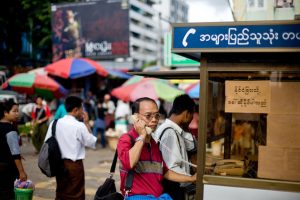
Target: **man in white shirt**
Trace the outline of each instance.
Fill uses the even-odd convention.
[[[195,103],[188,95],[184,94],[179,96],[175,98],[174,102],[169,114],[169,118],[165,120],[165,122],[160,125],[156,131],[154,137],[157,142],[159,142],[159,147],[162,153],[163,159],[169,169],[180,174],[191,176],[190,169],[189,160],[188,156],[187,151],[194,150],[196,149],[195,142],[193,137],[191,133],[187,132],[189,124],[192,120],[195,109]],[[164,192],[168,193],[175,200],[180,200],[184,199],[184,191],[183,187],[187,184],[172,182],[164,179]]]
[[[58,120],[56,127],[56,136],[61,152],[64,163],[65,173],[62,175],[56,177],[57,186],[56,191],[56,200],[68,199],[80,200],[85,199],[85,188],[84,171],[83,160],[85,157],[85,146],[95,148],[97,138],[91,134],[91,130],[88,121],[89,123],[88,115],[83,110],[82,101],[79,97],[71,96],[65,99],[65,106],[68,113],[62,118]],[[51,136],[52,132],[51,133],[53,123],[51,123],[48,129],[45,141]]]

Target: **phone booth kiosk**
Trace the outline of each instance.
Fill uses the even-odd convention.
[[[200,79],[199,118],[198,138],[196,199],[269,199],[275,196],[279,199],[300,199],[300,68],[300,21],[266,21],[244,22],[202,23],[193,23],[173,24],[172,52],[176,53],[201,62],[199,69],[194,71],[179,71],[137,72],[133,74],[166,79]],[[220,151],[212,151],[212,146],[217,146]],[[220,120],[219,126],[221,131],[216,131]]]

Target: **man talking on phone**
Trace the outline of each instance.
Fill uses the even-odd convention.
[[[55,200],[85,200],[85,189],[84,168],[83,161],[85,157],[85,147],[95,148],[97,138],[93,136],[89,125],[89,119],[87,113],[83,111],[82,99],[78,97],[74,96],[70,96],[66,98],[65,103],[66,111],[69,113],[57,121],[56,130],[56,137],[61,151],[62,157],[64,163],[65,173],[56,177],[57,186],[56,191],[56,196]],[[52,122],[49,126],[45,141],[52,135]]]
[[[190,176],[179,174],[168,169],[163,160],[159,147],[151,135],[149,128],[150,128],[152,132],[156,130],[160,117],[157,104],[153,99],[146,97],[135,100],[132,106],[132,112],[136,118],[133,121],[133,127],[127,134],[123,134],[120,139],[117,147],[118,157],[120,161],[120,173],[121,181],[120,190],[125,196],[125,183],[129,170],[133,170],[133,181],[131,189],[128,194],[128,200],[143,199],[159,199],[168,200],[173,199],[167,194],[163,194],[162,180],[165,178],[177,182],[196,182],[196,175]]]

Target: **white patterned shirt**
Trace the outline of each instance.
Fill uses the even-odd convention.
[[[192,134],[184,131],[178,125],[172,121],[167,118],[164,123],[160,125],[154,134],[154,138],[157,143],[159,138],[162,133],[167,127],[172,127],[166,130],[163,135],[160,142],[160,149],[162,153],[165,162],[169,169],[178,173],[186,175],[190,175],[190,165],[186,163],[188,159],[187,150],[194,148],[194,142]]]

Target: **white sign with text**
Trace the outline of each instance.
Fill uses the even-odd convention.
[[[270,107],[270,81],[225,81],[225,112],[238,113],[269,113]]]

